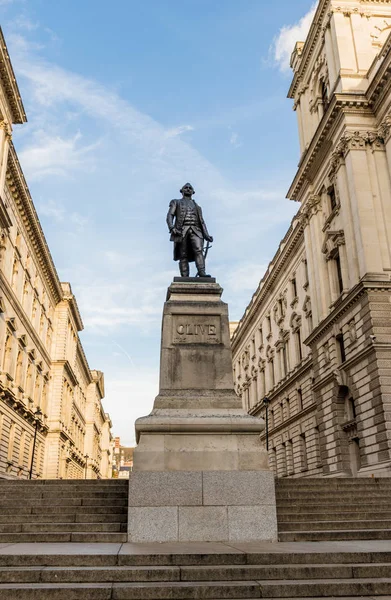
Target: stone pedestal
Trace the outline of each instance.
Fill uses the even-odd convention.
[[[234,391],[229,333],[228,308],[221,300],[222,289],[213,279],[191,278],[175,278],[169,289],[163,312],[160,375],[160,389],[151,414],[136,421],[136,437],[138,445],[134,452],[134,464],[130,479],[129,502],[129,542],[200,541],[222,541],[277,540],[274,477],[268,466],[267,452],[261,443],[259,436],[264,427],[264,421],[248,415],[242,408],[241,401]]]

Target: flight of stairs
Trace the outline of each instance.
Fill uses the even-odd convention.
[[[342,540],[391,540],[391,478],[358,478],[304,479],[280,479],[276,481],[276,491],[279,541],[319,541]]]
[[[345,549],[341,551],[323,548],[323,552],[299,549],[282,550],[270,552],[266,549],[249,553],[227,546],[225,551],[217,552],[215,548],[203,553],[199,549],[176,551],[164,544],[153,552],[144,544],[139,552],[114,543],[113,552],[105,548],[98,554],[87,548],[61,553],[58,549],[42,551],[41,555],[34,553],[19,553],[17,547],[0,548],[0,600],[175,600],[277,598],[359,598],[391,598],[391,549],[380,551]]]
[[[0,480],[0,543],[13,542],[124,542],[127,538],[128,480]]]
[[[391,479],[302,479],[298,480],[278,480],[276,484],[278,519],[280,543],[218,544],[126,544],[128,482],[116,480],[84,481],[18,481],[0,480],[0,600],[139,600],[207,600],[265,598],[286,599],[300,598],[391,599]],[[51,542],[27,545],[23,542]],[[347,540],[339,544],[331,540]]]

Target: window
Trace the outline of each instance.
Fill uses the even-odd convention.
[[[290,402],[289,398],[286,398],[285,402],[286,414],[286,418],[289,419],[290,417]]]
[[[285,343],[282,347],[283,369],[282,377],[283,375],[283,377],[287,374],[289,369],[288,368],[287,350],[287,346]]]
[[[298,412],[302,411],[303,409],[303,404],[302,391],[303,390],[299,389],[297,391],[297,402]]]
[[[300,435],[300,444],[301,464],[301,471],[307,471],[308,469],[307,454],[306,437],[305,433],[304,433]]]
[[[7,458],[8,462],[12,462],[13,458],[14,447],[15,437],[15,422],[12,421],[10,426],[9,433],[8,449]]]
[[[308,263],[306,259],[303,260],[304,272],[304,287],[308,286],[309,281],[308,276]]]
[[[284,412],[283,401],[282,403],[281,401],[280,406],[281,422],[285,421],[284,420]]]
[[[334,260],[335,262],[337,274],[338,288],[340,295],[343,291],[343,282],[341,264],[340,259],[339,250],[337,249]]]
[[[325,112],[327,108],[329,103],[328,93],[327,86],[324,80],[322,80],[321,85],[321,96],[324,109]]]
[[[267,319],[268,327],[268,333],[270,334],[272,330],[271,329],[271,318],[272,317],[268,316],[265,318]]]
[[[346,360],[346,354],[345,349],[343,336],[342,332],[336,336],[336,340],[339,353],[339,359],[341,364],[345,362]]]
[[[271,388],[273,388],[275,384],[275,380],[274,365],[274,360],[272,357],[270,360],[270,382]]]
[[[337,205],[336,198],[335,190],[334,186],[333,186],[329,188],[328,192],[330,207],[331,212],[335,209]]]
[[[296,278],[293,278],[291,284],[292,282],[292,293],[294,298],[298,297],[297,296],[297,285]]]
[[[298,328],[295,334],[296,336],[297,353],[298,353],[299,360],[300,362],[303,358],[302,349],[301,335],[301,331],[300,328]]]

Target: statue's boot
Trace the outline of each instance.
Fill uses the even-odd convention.
[[[197,269],[198,275],[200,277],[212,277],[208,274],[206,274],[205,269],[205,260],[203,255],[202,252],[200,253],[196,253],[195,257],[195,261]]]
[[[189,277],[189,264],[187,260],[186,259],[182,259],[181,261],[180,259],[179,265],[180,273],[181,277]]]

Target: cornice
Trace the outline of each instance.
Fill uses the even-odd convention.
[[[5,204],[3,200],[0,195],[0,229],[8,229],[12,226],[12,222],[8,214]]]
[[[68,376],[71,381],[72,385],[75,386],[79,383],[75,374],[68,360],[56,360],[51,363],[53,367],[57,365],[61,365]]]
[[[307,346],[311,346],[315,342],[339,319],[341,315],[351,308],[357,301],[361,297],[369,290],[391,290],[391,282],[387,281],[372,282],[362,281],[355,285],[346,296],[330,314],[324,319],[321,322],[304,341]]]
[[[370,104],[365,95],[361,93],[357,94],[352,93],[344,94],[334,94],[326,112],[320,122],[308,148],[302,157],[299,163],[298,170],[292,184],[287,193],[287,198],[298,201],[298,197],[306,179],[306,177],[315,161],[320,150],[323,147],[326,137],[340,113],[365,113],[372,114]]]
[[[383,60],[367,89],[366,95],[375,113],[376,113],[380,104],[390,87],[391,79],[391,33],[388,37],[381,54]],[[374,66],[376,63],[376,58],[373,64]],[[368,72],[369,74],[372,68],[372,66]]]
[[[37,348],[40,354],[48,366],[50,366],[51,362],[50,356],[38,334],[32,325],[26,313],[17,298],[9,283],[0,269],[0,288],[10,303],[17,319],[19,319],[33,343]]]
[[[72,317],[73,317],[77,330],[78,331],[82,331],[84,327],[79,309],[77,303],[76,299],[72,291],[70,283],[66,282],[61,282],[62,295],[62,299],[68,303]]]
[[[21,124],[27,122],[27,118],[25,112],[20,93],[12,66],[8,52],[7,46],[3,34],[1,27],[0,28],[0,78],[2,86],[4,89],[11,112],[12,122],[16,124]]]
[[[25,227],[40,266],[46,278],[47,284],[53,295],[54,300],[56,304],[62,299],[63,294],[60,282],[43,232],[26,182],[13,144],[10,141],[10,149],[8,158],[7,179],[7,184],[18,210]]]
[[[237,326],[231,338],[232,351],[234,352],[248,329],[254,316],[270,290],[288,260],[297,246],[304,238],[303,232],[304,232],[303,226],[298,213],[292,220],[291,224],[276,253],[269,265],[264,276],[261,280],[259,285]]]
[[[316,403],[313,403],[298,413],[293,415],[272,429],[269,429],[268,434],[270,438],[271,435],[275,435],[284,430],[292,426],[298,424],[298,420],[308,416],[310,414],[317,411],[317,407]],[[260,434],[260,439],[265,439],[266,435],[265,430]]]
[[[331,0],[320,0],[319,4],[314,17],[307,37],[301,51],[300,64],[295,74],[288,92],[288,98],[293,98],[299,86],[303,79],[303,75],[307,68],[309,62],[312,56],[312,52],[322,33],[322,24],[328,6]]]
[[[85,376],[86,376],[87,382],[88,385],[93,382],[92,374],[82,345],[79,336],[77,336],[77,358],[81,359],[80,360],[79,363],[84,372]]]

